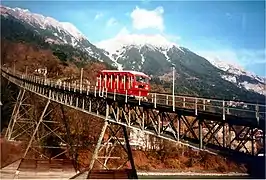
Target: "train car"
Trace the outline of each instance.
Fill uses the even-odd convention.
[[[130,97],[137,97],[142,98],[147,97],[150,90],[150,86],[149,82],[150,78],[149,76],[141,72],[133,71],[129,71],[109,70],[103,70],[98,73],[96,87],[97,85],[98,89],[103,90],[109,92],[121,94],[126,94]]]

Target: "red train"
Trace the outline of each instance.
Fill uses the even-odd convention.
[[[102,70],[102,71],[98,73],[96,86],[100,89],[104,88],[104,91],[111,92],[113,93],[126,94],[131,97],[144,97],[148,96],[148,92],[150,91],[150,86],[149,82],[150,78],[149,76],[141,72],[132,71],[128,71],[108,70]]]

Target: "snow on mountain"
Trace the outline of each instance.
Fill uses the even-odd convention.
[[[173,63],[177,65],[180,77],[185,77],[189,79],[196,78],[197,74],[206,75],[207,71],[216,74],[218,73],[217,69],[213,67],[213,65],[225,72],[219,75],[222,78],[235,84],[240,88],[244,88],[248,90],[252,90],[261,94],[265,94],[265,79],[246,71],[242,68],[236,65],[224,62],[218,59],[213,59],[207,58],[210,62],[187,49],[172,42],[162,35],[158,34],[154,35],[134,34],[129,33],[125,27],[116,37],[96,43],[96,46],[90,43],[86,37],[72,24],[68,22],[60,22],[53,18],[44,16],[40,14],[33,13],[26,9],[5,7],[0,5],[1,15],[6,18],[12,17],[32,27],[32,29],[45,37],[47,43],[68,44],[85,51],[91,56],[101,61],[104,61],[115,66],[119,69],[127,69],[143,71],[150,74],[155,74],[159,76],[166,74],[171,70],[171,64]],[[191,73],[193,71],[196,73]]]
[[[192,52],[185,48],[179,46],[175,43],[169,41],[163,36],[158,34],[156,35],[131,34],[125,29],[123,29],[116,37],[106,40],[100,42],[95,45],[100,48],[105,50],[110,53],[108,56],[118,65],[124,69],[131,69],[141,71],[147,71],[147,66],[151,66],[151,62],[155,67],[157,63],[159,66],[168,66],[167,63],[179,63],[182,61],[181,64],[186,63],[185,61],[190,61],[189,59],[193,52]],[[265,90],[265,80],[258,76],[253,73],[245,71],[242,67],[236,64],[226,62],[222,61],[217,58],[213,59],[207,57],[206,59],[213,65],[224,72],[219,76],[223,79],[233,83],[240,88],[245,88],[245,89],[254,91],[258,93],[266,95]],[[150,60],[149,63],[145,61]],[[183,56],[184,60],[181,60],[182,58]],[[195,78],[194,76],[189,78]],[[152,61],[149,59],[153,59]]]
[[[142,66],[144,65],[147,55],[153,53],[160,53],[164,59],[170,62],[170,59],[167,53],[170,49],[175,48],[179,49],[180,52],[185,52],[177,44],[169,41],[163,36],[159,34],[154,35],[134,34],[130,34],[124,27],[118,35],[113,38],[109,39],[96,43],[96,46],[108,52],[108,57],[112,59],[116,64],[117,66],[127,68],[131,67],[132,69],[137,70],[143,70]],[[132,59],[133,58],[132,62],[128,62],[128,58]],[[137,56],[134,59],[133,56]],[[125,65],[125,63],[128,64],[129,65]]]
[[[85,35],[80,32],[74,25],[68,22],[60,22],[55,19],[50,17],[46,17],[40,14],[33,13],[26,9],[16,8],[12,8],[4,6],[0,6],[1,12],[1,16],[4,16],[6,18],[10,18],[18,20],[29,27],[40,35],[44,37],[46,42],[57,44],[67,44],[84,51],[88,53],[92,57],[97,59],[100,61],[104,61],[111,64],[112,63],[111,59],[106,56],[104,51],[98,48],[89,42]]]
[[[59,32],[64,31],[68,33],[68,34],[72,36],[77,40],[87,39],[86,38],[73,24],[72,24],[68,22],[60,22],[55,19],[51,17],[46,17],[40,14],[33,13],[28,10],[29,9],[14,8],[10,8],[5,6],[1,6],[1,14],[10,15],[33,26],[33,27],[38,26],[42,29],[46,29],[50,27],[52,27],[58,31]]]
[[[122,49],[127,46],[133,46],[139,48],[144,47],[142,46],[146,45],[151,49],[163,48],[164,49],[170,48],[173,46],[178,46],[174,43],[169,42],[166,38],[159,34],[155,35],[147,36],[149,35],[131,34],[124,34],[120,35],[120,34],[114,38],[102,41],[96,44],[96,46],[97,46],[104,49],[110,53],[112,54],[116,54],[116,52]]]
[[[230,63],[225,61],[223,61],[217,58],[213,59],[207,59],[215,66],[224,71],[237,75],[241,75],[250,76],[252,78],[253,78],[262,83],[264,83],[265,79],[262,77],[260,77],[251,72],[244,70],[244,68],[239,65],[234,63]]]
[[[244,70],[244,68],[239,65],[232,63],[228,63],[230,62],[223,61],[217,58],[207,58],[213,65],[222,70],[227,73],[223,75],[220,76],[224,79],[231,82],[235,83],[238,87],[242,87],[248,90],[251,90],[261,94],[266,95],[266,83],[265,78],[261,77],[260,77],[251,72]]]
[[[151,50],[157,50],[161,49],[162,50],[166,50],[172,48],[173,46],[177,47],[182,51],[177,44],[174,43],[169,41],[163,36],[159,34],[153,35],[136,34],[132,34],[127,31],[127,29],[123,28],[118,35],[113,38],[101,41],[97,43],[96,42],[96,46],[103,49],[107,51],[112,55],[116,55],[121,54],[124,52],[127,47],[132,47],[140,49],[144,46],[148,47]]]
[[[60,22],[61,26],[73,36],[78,39],[86,39],[86,37],[72,24],[68,22]]]

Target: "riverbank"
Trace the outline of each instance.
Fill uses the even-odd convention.
[[[172,172],[163,171],[157,172],[159,171],[140,171],[138,172],[137,172],[139,180],[140,179],[192,179],[190,178],[197,179],[221,179],[249,179],[251,178],[249,174],[245,173],[233,173],[235,172],[229,173],[222,173],[194,172],[176,172],[172,171]]]
[[[245,164],[241,164],[233,161],[228,158],[203,152],[200,151],[196,152],[185,147],[173,147],[172,148],[170,144],[166,144],[168,145],[165,151],[146,151],[148,152],[142,151],[133,151],[133,155],[136,168],[140,172],[168,172],[173,173],[180,172],[185,173],[189,172],[189,175],[191,172],[200,173],[206,173],[225,174],[233,172],[240,173],[247,173],[247,169]]]

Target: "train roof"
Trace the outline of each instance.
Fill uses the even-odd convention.
[[[142,72],[135,71],[131,71],[127,70],[129,71],[125,71],[121,70],[123,71],[119,70],[103,70],[100,72],[105,72],[109,73],[107,72],[114,73],[130,73],[134,75],[138,75],[142,76],[149,77],[149,76]]]

